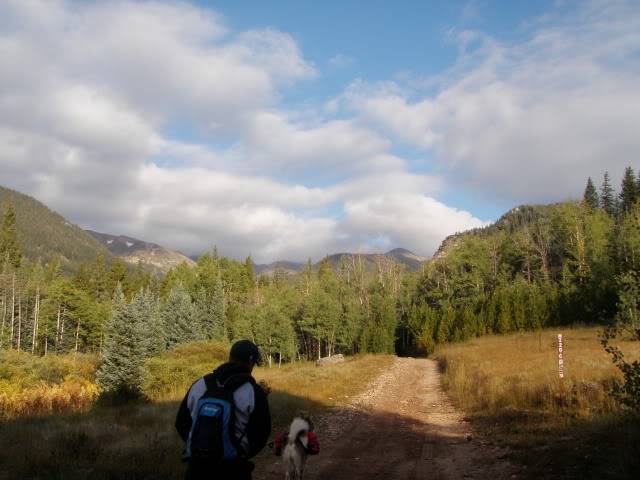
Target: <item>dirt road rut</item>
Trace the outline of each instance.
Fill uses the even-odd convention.
[[[317,429],[321,445],[321,454],[315,458],[310,456],[304,480],[375,479],[421,479],[438,480],[461,479],[485,479],[498,480],[518,477],[518,469],[503,458],[505,453],[498,448],[482,444],[473,438],[468,424],[454,407],[442,389],[436,361],[427,359],[397,358],[391,368],[378,377],[369,388],[347,407],[317,420]],[[283,468],[278,460],[258,467],[254,477],[259,480],[284,479]]]

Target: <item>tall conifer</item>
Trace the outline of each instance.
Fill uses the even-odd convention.
[[[178,282],[171,290],[161,310],[160,315],[165,334],[167,349],[179,344],[195,340],[200,338],[200,330],[191,299],[182,282]]]
[[[97,382],[105,393],[122,397],[135,397],[140,395],[144,376],[143,365],[148,352],[144,322],[140,315],[140,311],[135,305],[127,304],[119,284],[114,295],[112,315],[107,325],[103,353],[103,361],[96,374]]]
[[[593,210],[597,209],[599,205],[599,201],[597,192],[591,178],[589,176],[587,183],[584,193],[583,202],[587,207]]]
[[[600,199],[600,206],[611,216],[615,215],[616,211],[616,204],[612,187],[610,182],[609,175],[607,171],[605,171],[603,181],[601,188]]]
[[[6,263],[15,269],[19,268],[22,260],[22,251],[19,245],[17,237],[16,218],[14,207],[12,203],[7,203],[4,213],[2,227],[0,231],[0,264]]]
[[[620,199],[620,207],[623,212],[628,212],[634,204],[638,196],[638,193],[636,179],[633,169],[630,167],[626,167],[621,186]]]

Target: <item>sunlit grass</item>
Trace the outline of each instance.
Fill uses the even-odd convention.
[[[175,415],[180,401],[192,383],[224,361],[228,353],[229,345],[209,342],[199,342],[182,346],[148,361],[148,373],[144,386],[147,401],[116,406],[97,405],[91,400],[87,405],[69,401],[65,409],[40,408],[20,409],[11,402],[11,419],[6,415],[0,426],[0,479],[18,478],[103,479],[124,478],[153,479],[157,478],[174,479],[183,478],[184,466],[180,461],[182,445],[174,428]],[[269,399],[276,433],[301,409],[316,414],[347,402],[392,362],[394,357],[368,355],[348,359],[344,364],[317,367],[311,362],[302,362],[270,368],[257,368],[254,373],[257,380],[267,383],[272,390]],[[95,357],[77,358],[48,356],[47,362],[27,354],[3,356],[0,365],[3,381],[9,382],[17,393],[11,397],[15,403],[24,395],[40,396],[57,395],[57,389],[65,387],[69,378],[78,378],[97,388],[90,380],[98,362]]]
[[[568,478],[632,478],[630,472],[637,473],[640,435],[638,417],[625,414],[609,393],[612,381],[621,375],[601,346],[598,328],[565,328],[499,336],[488,336],[463,343],[441,346],[435,354],[443,369],[443,385],[455,403],[470,417],[478,432],[485,438],[509,445],[515,449],[517,459],[530,465],[529,473],[544,475],[561,473]],[[557,333],[562,333],[564,342],[564,379],[558,377]],[[640,342],[621,341],[620,345],[629,359],[640,358]]]
[[[15,351],[5,351],[0,356],[0,420],[20,417],[85,411],[90,408],[99,395],[99,391],[93,380],[98,360],[97,356],[84,354],[72,355],[49,355],[45,357],[33,356],[29,354]]]
[[[598,330],[593,328],[575,328],[479,338],[469,342],[444,346],[437,350],[436,356],[444,367],[444,383],[452,398],[466,411],[490,415],[508,411],[528,413],[537,412],[564,422],[573,416],[588,416],[615,411],[619,408],[608,393],[612,379],[619,377],[619,373],[601,346],[598,336]],[[558,377],[558,352],[557,333],[562,333],[564,342],[564,379]],[[631,358],[640,356],[640,342],[620,342],[623,348]]]

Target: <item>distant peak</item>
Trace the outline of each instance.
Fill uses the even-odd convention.
[[[395,248],[385,253],[388,255],[393,254],[402,254],[415,255],[414,253],[407,249],[403,248]]]

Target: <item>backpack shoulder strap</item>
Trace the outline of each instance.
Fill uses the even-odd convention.
[[[217,382],[217,381],[213,373],[209,373],[203,377],[206,387],[206,392],[210,392],[214,391],[219,388]]]
[[[246,373],[240,373],[233,375],[226,379],[223,385],[224,388],[232,392],[233,392],[243,385],[248,382],[254,385],[256,384],[255,380],[250,374]]]

